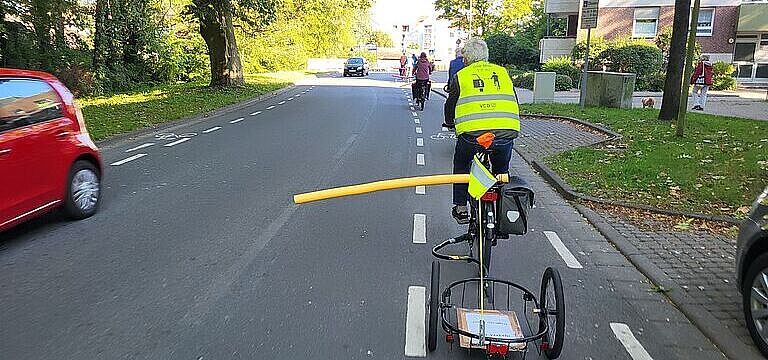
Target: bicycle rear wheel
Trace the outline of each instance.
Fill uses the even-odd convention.
[[[440,293],[439,288],[440,268],[440,264],[437,260],[433,260],[431,271],[430,294],[429,304],[427,340],[428,350],[431,352],[436,349],[437,343],[438,324],[440,312],[440,298],[439,300]]]
[[[495,224],[495,219],[492,217],[495,215],[494,202],[483,201],[481,204],[481,219],[476,220],[477,222],[476,227],[482,227],[483,242],[482,240],[483,249],[482,253],[483,273],[485,277],[488,277],[491,263],[491,257],[493,242],[495,239],[495,228],[488,228],[487,225],[489,222]],[[477,238],[473,241],[472,252],[475,257],[480,261],[480,242]],[[478,264],[478,277],[480,274],[480,269]],[[489,216],[489,213],[494,215]]]

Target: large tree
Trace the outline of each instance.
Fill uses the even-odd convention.
[[[211,86],[221,86],[240,85],[244,84],[243,69],[238,50],[234,27],[234,18],[246,23],[252,28],[258,29],[272,22],[276,16],[277,0],[192,0],[191,11],[198,20],[200,33],[207,45],[211,71]]]
[[[470,8],[470,0],[435,0],[435,9],[440,12],[439,18],[451,21],[452,27],[469,31],[471,22],[471,30],[473,35],[481,35],[501,31],[507,31],[513,29],[523,19],[531,14],[533,7],[533,0],[474,0],[474,4]]]
[[[691,0],[676,0],[675,7],[673,25],[663,96],[661,108],[659,115],[659,120],[671,120],[676,118],[680,104],[681,90],[685,59],[686,39],[688,32],[690,13]]]

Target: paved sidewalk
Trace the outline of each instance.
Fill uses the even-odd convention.
[[[602,217],[601,221],[638,249],[638,253],[663,272],[677,286],[671,291],[684,291],[690,301],[685,306],[694,306],[697,312],[715,320],[708,325],[714,324],[720,333],[733,334],[732,339],[737,339],[743,344],[730,344],[748,353],[758,355],[744,324],[740,296],[736,288],[734,269],[735,240],[702,232],[687,232],[668,230],[649,220],[638,223],[625,217],[602,210],[596,212]],[[576,147],[589,145],[602,138],[590,129],[567,122],[525,117],[522,123],[522,131],[525,135],[518,139],[515,145],[516,151],[529,160],[540,160],[547,156]],[[646,272],[641,265],[640,270]]]

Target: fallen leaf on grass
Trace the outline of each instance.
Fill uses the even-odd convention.
[[[676,224],[674,227],[676,229],[685,231],[690,229],[692,223],[694,219],[693,218],[689,218],[685,220]]]

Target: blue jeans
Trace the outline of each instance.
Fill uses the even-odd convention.
[[[462,134],[457,139],[454,156],[454,163],[453,174],[466,174],[470,172],[472,160],[475,154],[484,150],[482,146],[477,143],[474,137]],[[501,174],[509,172],[509,165],[513,148],[513,139],[501,139],[494,141],[491,147],[493,151],[490,157],[493,174]],[[453,205],[466,206],[469,199],[468,188],[468,184],[453,184]]]

